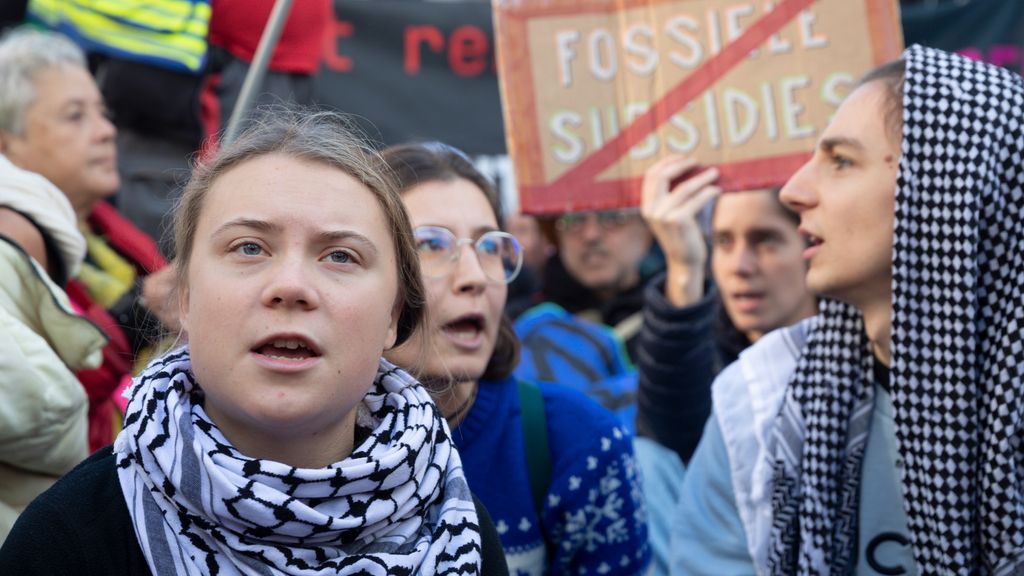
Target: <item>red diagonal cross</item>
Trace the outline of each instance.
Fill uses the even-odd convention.
[[[615,161],[657,129],[659,119],[667,119],[705,91],[731,69],[737,65],[754,49],[766,41],[803,10],[810,6],[816,0],[785,0],[757,21],[739,37],[705,62],[653,104],[648,111],[637,117],[615,137],[584,159],[545,188],[553,190],[572,185],[596,185],[598,175]]]

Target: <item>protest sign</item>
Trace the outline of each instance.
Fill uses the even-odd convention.
[[[903,46],[896,0],[783,0],[775,4],[737,0],[494,0],[496,43],[508,149],[514,164],[523,212],[550,213],[637,205],[643,170],[667,153],[686,153],[722,171],[720,182],[726,190],[753,189],[781,185],[807,158],[821,130],[857,78],[876,65],[899,56]]]

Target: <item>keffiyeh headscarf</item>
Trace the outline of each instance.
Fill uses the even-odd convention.
[[[292,574],[478,574],[480,569],[481,543],[476,510],[446,425],[425,391],[409,375],[383,360],[373,386],[363,401],[359,420],[373,429],[345,460],[320,469],[298,469],[278,462],[250,458],[237,451],[209,419],[198,401],[202,392],[194,378],[187,349],[183,348],[152,362],[133,387],[124,428],[114,444],[120,482],[141,547],[154,574],[244,574],[251,575]]]
[[[893,260],[892,385],[897,442],[905,464],[902,486],[914,557],[922,574],[1017,574],[1024,569],[1024,448],[1021,444],[1024,401],[1024,199],[1024,86],[1020,77],[1006,70],[916,45],[906,51],[902,144],[896,195]],[[775,428],[773,523],[769,563],[773,574],[848,574],[855,560],[860,471],[873,404],[872,356],[859,313],[848,305],[827,301],[791,382]]]

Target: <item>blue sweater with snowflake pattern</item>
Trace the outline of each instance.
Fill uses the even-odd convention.
[[[563,386],[539,383],[545,406],[553,478],[543,506],[543,523],[537,519],[529,484],[517,384],[513,377],[499,382],[482,381],[473,407],[453,433],[471,489],[490,512],[499,533],[512,576],[632,574],[642,573],[650,559],[642,491],[633,454],[631,434],[613,414],[579,392]],[[545,539],[553,557],[547,557]]]

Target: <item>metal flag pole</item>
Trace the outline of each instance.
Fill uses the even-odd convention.
[[[230,144],[235,138],[240,130],[242,121],[246,116],[251,108],[256,92],[262,85],[270,59],[290,11],[292,0],[276,0],[260,39],[258,46],[245,78],[230,119],[222,139],[222,145]]]

